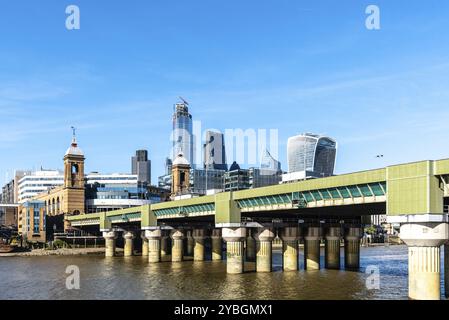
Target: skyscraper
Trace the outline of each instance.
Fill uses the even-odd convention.
[[[325,177],[333,175],[335,164],[337,148],[337,142],[331,138],[324,136],[308,133],[306,133],[301,135],[290,137],[287,144],[287,151],[288,169],[289,173],[293,173],[302,172],[303,178],[320,177]]]
[[[194,167],[195,162],[194,155],[193,144],[194,142],[192,130],[192,117],[188,109],[188,103],[184,101],[180,103],[175,104],[173,118],[173,130],[172,134],[173,144],[171,159],[175,159],[178,154],[182,153],[187,161]]]
[[[225,151],[224,136],[221,132],[219,132],[208,130],[206,133],[206,141],[203,146],[204,152],[204,168],[208,170],[227,170],[226,155]]]
[[[150,185],[151,183],[151,162],[148,158],[148,151],[146,150],[137,150],[136,155],[132,157],[132,174],[134,174],[138,176],[138,182],[141,186],[145,184]]]

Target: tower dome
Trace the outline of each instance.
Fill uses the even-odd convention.
[[[185,158],[182,152],[180,153],[179,153],[173,162],[172,165],[173,166],[181,165],[186,166],[190,166],[190,165],[189,161]]]

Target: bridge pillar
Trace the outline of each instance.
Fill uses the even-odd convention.
[[[257,240],[256,268],[256,272],[272,272],[272,241],[275,237],[273,229],[269,228],[260,228],[255,235],[255,237]]]
[[[246,246],[246,260],[252,262],[256,260],[256,241],[253,236],[253,230],[250,228],[247,229]]]
[[[304,247],[304,264],[306,270],[320,270],[320,245],[322,232],[321,227],[311,226],[306,229],[306,233],[304,239],[305,240]]]
[[[206,230],[204,229],[194,229],[192,235],[192,236],[194,240],[194,261],[204,261],[205,259],[205,248]]]
[[[449,229],[447,223],[428,222],[424,223],[408,223],[401,225],[400,234],[401,239],[407,244],[409,251],[409,298],[419,300],[439,300],[441,296],[440,283],[440,247],[447,241]]]
[[[194,249],[195,241],[192,235],[193,233],[193,231],[191,230],[187,230],[186,233],[186,256],[193,256],[194,252]]]
[[[161,258],[161,250],[160,252],[161,244],[161,236],[162,232],[159,228],[154,230],[146,230],[145,232],[145,236],[148,240],[149,247],[148,256],[148,261],[151,263],[156,263],[160,262]]]
[[[344,239],[345,239],[344,249],[345,261],[345,269],[352,270],[356,270],[360,268],[360,241],[363,235],[363,229],[359,226],[350,226],[346,228],[345,235]]]
[[[445,290],[445,297],[448,298],[449,298],[449,243],[446,243],[444,246],[444,272]]]
[[[300,229],[297,227],[286,227],[281,230],[281,237],[283,245],[283,271],[298,271],[298,240],[300,236]]]
[[[340,252],[341,230],[341,226],[331,226],[326,230],[325,243],[325,268],[330,269],[340,269]]]
[[[125,240],[124,247],[124,256],[127,257],[131,256],[133,255],[134,245],[133,241],[135,237],[135,235],[133,232],[125,231],[123,234],[124,242]]]
[[[234,228],[223,228],[222,231],[223,239],[226,241],[227,245],[226,260],[227,258],[227,274],[239,274],[244,272],[244,241],[246,237],[246,228],[240,228],[236,227]]]
[[[142,256],[148,256],[149,247],[148,244],[148,240],[145,235],[145,233],[144,231],[141,235],[142,243]]]
[[[107,257],[111,257],[115,256],[116,250],[115,251],[116,247],[117,232],[113,231],[105,231],[107,232],[103,232],[103,236],[105,239],[105,256]]]
[[[169,242],[169,236],[167,232],[168,231],[162,231],[161,238],[161,244],[160,249],[161,261],[165,261],[170,254],[169,245],[168,240]]]
[[[181,230],[177,229],[172,231],[170,236],[172,240],[172,261],[175,262],[179,262],[183,260],[183,244],[184,234],[183,230]]]
[[[214,229],[213,228],[211,237],[212,241],[212,260],[216,261],[218,260],[222,260],[222,243],[221,230],[219,229]]]

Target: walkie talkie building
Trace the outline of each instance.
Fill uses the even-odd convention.
[[[288,169],[289,173],[297,172],[301,172],[304,174],[304,178],[315,178],[332,176],[334,172],[337,148],[337,144],[336,141],[329,137],[308,133],[306,133],[301,135],[290,137],[287,144],[287,153]]]

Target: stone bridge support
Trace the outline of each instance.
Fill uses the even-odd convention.
[[[162,230],[161,237],[160,253],[161,257],[161,261],[166,261],[170,254],[169,241],[169,234],[167,230]]]
[[[148,240],[149,247],[148,256],[148,261],[151,263],[157,263],[161,261],[161,239],[162,231],[159,229],[156,229],[152,230],[146,230],[145,232],[145,236]]]
[[[194,229],[192,235],[192,236],[194,240],[194,261],[204,261],[205,259],[205,250],[206,230],[204,229]]]
[[[246,261],[253,262],[256,260],[256,250],[257,244],[256,246],[256,241],[254,238],[254,230],[250,228],[247,228],[246,247],[245,256],[246,254]]]
[[[215,261],[222,260],[222,234],[221,229],[214,229],[213,228],[211,237],[212,247],[212,260]]]
[[[105,231],[103,232],[103,236],[105,239],[105,256],[107,257],[111,257],[115,256],[116,252],[116,246],[117,232],[113,231]]]
[[[133,255],[134,247],[134,241],[135,235],[134,233],[129,231],[125,231],[123,234],[124,242],[124,256],[127,257],[131,256]]]
[[[179,229],[176,229],[172,231],[170,236],[172,240],[172,261],[175,262],[179,262],[183,260],[183,249],[184,231]]]
[[[349,270],[358,270],[360,267],[360,241],[363,235],[363,228],[360,226],[348,226],[345,231],[345,238],[344,236],[345,242],[345,268]]]
[[[440,248],[448,239],[448,223],[426,222],[424,223],[406,223],[401,225],[400,234],[401,239],[407,244],[409,251],[409,296],[411,299],[424,300],[439,300],[441,296],[440,283]]]
[[[143,232],[141,233],[142,245],[142,256],[148,256],[148,252],[149,248],[148,244],[148,240],[145,235],[145,232]]]
[[[298,271],[298,241],[300,237],[301,233],[300,234],[301,229],[297,227],[286,227],[281,229],[281,233],[280,237],[281,237],[283,244],[283,271]]]
[[[448,298],[449,298],[449,243],[446,243],[444,247],[444,273],[445,291],[445,297]]]
[[[304,248],[304,264],[306,270],[320,270],[320,247],[322,232],[322,228],[319,226],[310,226],[307,227],[304,239],[305,239]]]
[[[275,237],[275,234],[272,228],[260,228],[255,235],[257,242],[256,267],[256,272],[272,272],[272,242]]]
[[[193,230],[186,230],[185,232],[186,250],[185,255],[188,256],[193,256],[194,254],[195,239],[193,237]]]
[[[329,226],[326,231],[325,240],[325,268],[330,269],[340,269],[340,252],[341,230],[341,226]]]
[[[227,247],[226,257],[227,261],[227,273],[232,274],[239,274],[244,272],[244,241],[246,237],[246,228],[240,227],[236,227],[232,228],[223,228],[222,231],[223,239],[226,241]]]

